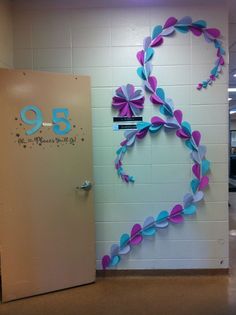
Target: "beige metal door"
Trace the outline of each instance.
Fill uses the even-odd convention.
[[[1,145],[0,168],[0,222],[1,268],[3,301],[7,301],[33,295],[93,282],[95,281],[95,247],[93,201],[93,192],[86,182],[83,188],[79,187],[87,180],[92,182],[92,154],[91,123],[90,90],[90,82],[88,77],[26,71],[4,70],[0,69],[0,125]]]

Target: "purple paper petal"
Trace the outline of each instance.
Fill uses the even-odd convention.
[[[182,121],[182,119],[183,115],[181,110],[175,110],[174,113],[174,115],[179,124],[181,125]]]
[[[183,26],[187,25],[187,26],[192,24],[192,18],[190,16],[186,16],[184,17],[177,22],[176,25],[183,25]]]
[[[154,223],[155,221],[153,217],[151,216],[150,216],[146,218],[143,225],[143,229],[145,229],[147,227],[151,227]]]
[[[155,92],[157,85],[157,80],[154,76],[150,76],[148,79],[148,83],[149,83],[151,88],[153,92]]]
[[[150,37],[146,37],[143,42],[144,51],[146,51],[149,47],[151,43],[151,37],[149,36]]]
[[[197,177],[196,178],[200,180],[201,172],[201,168],[199,164],[195,164],[192,166],[192,170],[193,174]]]
[[[183,200],[184,208],[186,208],[192,204],[194,200],[194,198],[192,194],[191,193],[187,193],[184,197]]]
[[[157,104],[160,105],[164,104],[164,102],[160,97],[155,94],[153,94],[150,96],[150,100],[153,104]]]
[[[202,32],[203,32],[202,29],[195,26],[190,26],[190,29],[195,36],[201,36]]]
[[[202,161],[205,156],[206,154],[206,150],[207,151],[205,146],[201,145],[200,147],[199,145],[198,151],[201,159]]]
[[[163,29],[162,33],[161,31],[161,36],[169,36],[175,32],[175,29],[172,25],[171,27],[169,27],[165,29]]]
[[[194,197],[194,203],[201,201],[204,197],[204,193],[201,191],[199,191],[195,193],[193,197]]]
[[[177,23],[177,19],[174,17],[169,17],[165,23],[164,26],[164,28],[168,28],[175,25]]]
[[[126,245],[126,246],[119,250],[118,254],[120,255],[124,255],[129,253],[131,249],[130,245]]]
[[[104,257],[103,255],[102,262],[102,266],[104,270],[108,267],[109,267],[110,261],[111,261],[110,256],[106,255]]]
[[[151,47],[156,47],[160,46],[163,42],[164,41],[162,36],[159,36],[155,38],[151,43]]]
[[[181,213],[182,213],[183,209],[183,207],[182,206],[178,204],[179,205],[175,205],[170,214],[169,221],[173,222],[171,223],[175,223],[177,224],[183,222],[184,219]]]
[[[143,67],[144,63],[144,50],[142,50],[138,52],[137,55],[136,55],[139,62]]]
[[[133,245],[137,245],[141,243],[143,238],[141,234],[140,233],[142,229],[141,225],[139,224],[135,224],[132,229],[131,232],[131,236],[130,243]]]
[[[198,147],[200,143],[201,137],[201,133],[198,131],[194,131],[192,132],[192,136],[194,140],[194,141],[197,146]]]
[[[221,33],[220,33],[219,29],[213,28],[207,28],[209,29],[205,29],[205,32],[209,35],[214,38],[216,38],[220,37]]]
[[[185,139],[189,139],[189,135],[188,135],[181,129],[180,129],[176,131],[176,135],[181,138]]]
[[[203,190],[207,187],[209,183],[209,179],[208,176],[203,176],[200,181],[199,188],[199,190]]]
[[[151,118],[151,123],[155,125],[161,125],[165,124],[165,121],[159,117],[157,116],[155,116]]]
[[[111,251],[110,249],[111,255],[112,257],[118,255],[118,253],[120,248],[118,244],[113,244],[111,247]]]

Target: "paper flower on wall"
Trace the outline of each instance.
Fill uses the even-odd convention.
[[[116,94],[113,98],[112,101],[112,105],[114,109],[119,110],[119,116],[124,117],[131,117],[140,115],[141,111],[143,110],[143,106],[145,98],[142,94],[142,90],[135,90],[135,87],[131,84],[127,84],[126,86],[122,86],[120,87],[116,90]]]

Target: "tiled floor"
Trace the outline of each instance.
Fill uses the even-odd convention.
[[[86,286],[16,301],[0,305],[0,314],[3,315],[101,315],[145,315],[179,315],[177,314],[186,315],[204,314],[211,315],[223,315],[236,314],[236,203],[236,193],[230,193],[230,200],[231,206],[229,211],[230,217],[230,275],[196,276],[162,276],[128,277],[98,278],[95,284]]]

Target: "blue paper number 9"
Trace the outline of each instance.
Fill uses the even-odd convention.
[[[25,107],[20,111],[20,116],[23,122],[29,125],[33,125],[35,126],[31,129],[27,130],[26,133],[27,135],[31,135],[38,131],[41,127],[43,124],[43,117],[42,112],[38,107],[33,105],[30,105]],[[55,133],[59,135],[64,135],[68,133],[71,129],[71,125],[68,119],[69,114],[69,110],[65,108],[56,108],[52,110],[52,115],[53,129],[54,133]],[[25,115],[29,112],[33,112],[35,117],[32,119],[29,118]],[[65,126],[64,130],[60,128],[60,124],[66,125]],[[59,116],[62,113],[63,117]]]
[[[37,107],[33,105],[30,105],[25,107],[20,111],[20,115],[23,122],[29,125],[36,125],[31,129],[26,131],[27,136],[28,135],[32,135],[33,134],[41,128],[43,121],[42,113],[40,109]],[[35,119],[31,119],[27,118],[26,113],[30,111],[34,113],[35,117]]]

